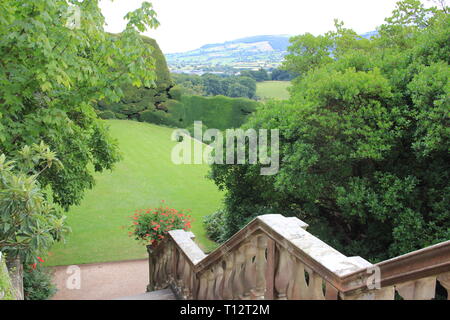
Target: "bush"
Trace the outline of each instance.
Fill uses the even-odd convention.
[[[108,111],[103,111],[98,114],[101,119],[114,119],[116,118],[114,112],[107,110]]]
[[[130,217],[133,222],[130,227],[129,236],[134,238],[145,245],[155,245],[167,236],[168,231],[182,229],[188,231],[191,227],[192,220],[191,215],[187,214],[191,210],[177,210],[169,207],[162,201],[161,205],[157,208],[142,210],[136,210],[134,214]]]
[[[177,85],[170,89],[169,94],[170,98],[174,100],[180,101],[183,94],[183,88],[181,86]]]
[[[217,211],[210,215],[203,217],[203,221],[208,238],[216,242],[221,243],[227,240],[226,236],[225,223],[226,223],[225,216],[225,211],[221,209]]]
[[[24,266],[24,276],[23,280],[24,288],[24,296],[25,300],[47,300],[51,298],[57,291],[56,287],[52,281],[52,276],[50,270],[40,265],[34,265],[30,266]]]
[[[115,113],[115,118],[117,119],[124,120],[128,119],[127,115],[119,113]]]
[[[145,110],[139,114],[139,120],[145,122],[156,124],[158,125],[175,126],[175,121],[165,112],[161,110]]]

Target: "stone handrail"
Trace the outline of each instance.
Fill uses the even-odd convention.
[[[148,291],[170,287],[180,299],[216,299],[221,300],[276,299],[281,300],[294,299],[394,299],[395,290],[405,299],[433,298],[430,293],[436,284],[436,279],[449,291],[450,260],[449,256],[450,241],[446,242],[374,265],[360,257],[347,257],[306,231],[307,224],[294,217],[286,217],[276,214],[258,216],[221,246],[207,256],[193,240],[194,234],[180,230],[170,231],[169,236],[155,248],[149,247],[149,280]]]

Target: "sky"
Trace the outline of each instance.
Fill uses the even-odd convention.
[[[334,18],[344,21],[346,27],[351,28],[360,34],[371,31],[384,22],[384,18],[389,17],[395,6],[396,0],[152,0],[153,6],[157,14],[160,25],[156,30],[152,29],[143,34],[155,38],[164,53],[182,52],[199,48],[203,45],[211,43],[219,43],[249,36],[262,35],[276,35],[281,34],[296,35],[308,32],[315,35],[322,34],[334,28]],[[126,13],[140,7],[143,0],[101,0],[100,5],[107,24],[105,30],[116,33],[122,31],[125,25],[123,18]]]

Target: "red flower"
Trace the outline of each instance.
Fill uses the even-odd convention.
[[[40,257],[37,257],[38,260],[42,263],[46,262]]]

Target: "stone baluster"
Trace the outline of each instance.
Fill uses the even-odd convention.
[[[289,253],[286,249],[282,247],[277,245],[278,256],[278,260],[275,278],[275,287],[276,293],[275,300],[287,300],[287,295],[290,279],[291,281],[291,270]]]
[[[177,280],[176,282],[178,289],[180,292],[181,295],[182,293],[181,291],[184,285],[183,276],[184,275],[185,259],[184,255],[181,253],[180,252],[179,256],[177,268],[176,280]]]
[[[268,239],[265,235],[261,235],[257,237],[257,248],[255,265],[256,273],[256,284],[254,290],[252,290],[252,299],[259,300],[263,300],[264,298],[266,286],[265,274],[267,265],[266,254]]]
[[[433,277],[429,277],[413,281],[411,281],[396,285],[395,287],[397,291],[402,298],[406,300],[429,300],[435,297],[436,283],[436,276],[431,276]]]
[[[209,269],[206,273],[207,273],[207,288],[206,299],[209,300],[213,300],[214,298],[215,276],[214,271],[213,269]]]
[[[224,258],[225,264],[225,268],[223,278],[223,285],[222,298],[225,300],[232,300],[233,298],[233,281],[232,281],[235,264],[234,253],[230,253]]]
[[[274,285],[275,277],[275,244],[274,240],[268,238],[267,241],[265,253],[266,259],[265,282],[265,296],[264,296],[266,300],[273,300],[274,296],[275,284]]]
[[[223,285],[224,287],[223,280],[224,270],[223,266],[224,262],[218,262],[214,268],[215,284],[214,294],[214,298],[217,300],[222,300],[223,298]]]
[[[147,292],[151,292],[151,291],[155,290],[155,272],[156,262],[153,253],[153,251],[150,246],[147,246],[148,257],[149,267],[149,283],[147,286]]]
[[[192,273],[191,268],[185,258],[184,260],[184,264],[183,273],[182,278],[183,276],[183,286],[181,292],[182,290],[183,298],[186,299],[191,299],[192,297],[192,281],[191,277]]]
[[[443,274],[442,274],[437,277],[437,279],[440,283],[447,291],[447,299],[450,300],[450,272],[448,272]]]
[[[324,292],[325,284],[322,277],[317,273],[311,270],[309,284],[308,286],[310,290],[311,298],[313,300],[325,300]]]
[[[208,273],[207,271],[200,275],[199,284],[198,295],[197,299],[200,300],[206,300],[207,296],[208,282],[207,273]]]
[[[298,300],[306,300],[310,299],[308,284],[306,282],[304,265],[299,259],[293,258],[293,284],[290,289],[288,297],[289,299]]]
[[[155,256],[155,261],[154,276],[155,286],[155,290],[159,290],[161,287],[160,278],[161,260],[161,255],[159,254]]]
[[[328,282],[326,282],[326,288],[325,299],[328,300],[336,300],[338,299],[338,295],[339,293],[337,289]]]
[[[238,300],[242,299],[242,298],[244,294],[244,284],[243,280],[244,276],[243,267],[244,269],[245,256],[243,251],[245,250],[244,246],[242,246],[236,251],[235,256],[235,261],[233,277],[233,299]]]
[[[256,237],[244,244],[245,249],[244,250],[245,259],[244,270],[244,294],[242,299],[247,300],[251,299],[251,292],[256,286],[256,256],[257,250]]]

